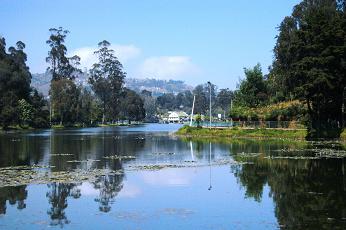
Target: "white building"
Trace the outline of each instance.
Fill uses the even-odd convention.
[[[182,122],[187,120],[189,116],[185,112],[181,111],[172,111],[167,113],[169,114],[168,117],[168,122],[171,123],[177,123]]]

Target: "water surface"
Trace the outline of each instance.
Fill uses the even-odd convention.
[[[80,229],[267,229],[346,229],[346,183],[344,158],[304,158],[305,149],[312,148],[301,142],[236,140],[225,143],[211,143],[207,140],[195,140],[181,139],[172,134],[180,125],[160,125],[156,124],[132,127],[95,128],[33,131],[4,133],[0,135],[0,168],[18,166],[55,166],[43,169],[43,173],[82,170],[106,169],[124,172],[119,174],[112,173],[100,175],[93,181],[77,181],[73,183],[60,182],[0,187],[0,229],[45,229],[49,228]],[[115,156],[132,156],[134,159],[110,159],[106,157]],[[145,165],[166,167],[143,169]]]

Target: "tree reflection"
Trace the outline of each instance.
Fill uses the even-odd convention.
[[[262,157],[253,159],[253,164],[247,164],[240,166],[232,166],[232,171],[237,178],[239,183],[246,189],[246,197],[253,197],[257,202],[261,200],[264,185],[268,185],[270,189],[270,193],[276,205],[275,210],[275,214],[282,229],[345,229],[346,225],[346,183],[344,159],[294,160],[296,159],[265,159]]]
[[[70,223],[65,213],[65,209],[66,209],[68,205],[67,200],[68,196],[76,199],[80,197],[81,193],[79,187],[78,189],[76,184],[54,183],[48,185],[49,190],[46,195],[48,198],[49,203],[51,206],[47,213],[50,215],[51,221],[51,225],[56,226],[56,225],[60,225],[62,227],[66,224]]]
[[[23,136],[12,134],[10,135],[4,135],[0,136],[0,167],[5,167],[23,165],[28,165],[39,164],[44,157],[44,150],[47,144],[45,143],[37,137],[31,138],[27,136]]]
[[[123,175],[103,175],[105,176],[100,176],[94,184],[95,189],[99,189],[99,197],[94,200],[99,203],[99,210],[102,212],[109,212],[111,209],[111,205],[114,201],[115,196],[116,197],[123,187],[122,181],[123,179]]]
[[[10,205],[14,205],[17,204],[17,209],[22,209],[26,208],[25,200],[27,197],[27,193],[26,186],[18,186],[14,187],[4,187],[0,188],[0,214],[6,214],[6,210],[7,208],[6,203],[8,199]]]

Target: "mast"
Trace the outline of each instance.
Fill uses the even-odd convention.
[[[190,128],[192,125],[194,111],[195,97],[195,95],[194,95],[192,108],[190,120]]]

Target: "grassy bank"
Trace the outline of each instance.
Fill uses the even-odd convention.
[[[113,123],[115,124],[99,124],[92,126],[87,126],[83,124],[79,123],[75,123],[77,124],[67,125],[59,125],[61,124],[56,125],[52,125],[51,128],[54,129],[72,128],[77,128],[94,127],[111,127],[126,126],[130,126],[141,125],[144,123],[133,123],[129,124],[125,123],[121,124]]]
[[[3,131],[18,130],[31,130],[35,129],[35,128],[25,125],[22,126],[18,125],[11,125],[13,126],[9,126],[5,129],[2,127],[0,127],[0,130]]]
[[[198,128],[194,127],[184,126],[176,132],[176,135],[188,137],[215,138],[241,138],[264,139],[285,139],[300,140],[304,140],[307,133],[306,129],[252,129],[236,128],[220,129]],[[340,137],[341,140],[344,141],[346,140],[346,130],[344,130]]]
[[[176,132],[177,135],[191,137],[209,137],[213,138],[217,137],[224,138],[228,137],[235,138],[274,138],[297,139],[304,139],[306,135],[306,130],[299,129],[295,130],[290,130],[268,129],[242,129],[238,128],[226,129],[218,129],[198,128],[194,127],[184,126]]]

